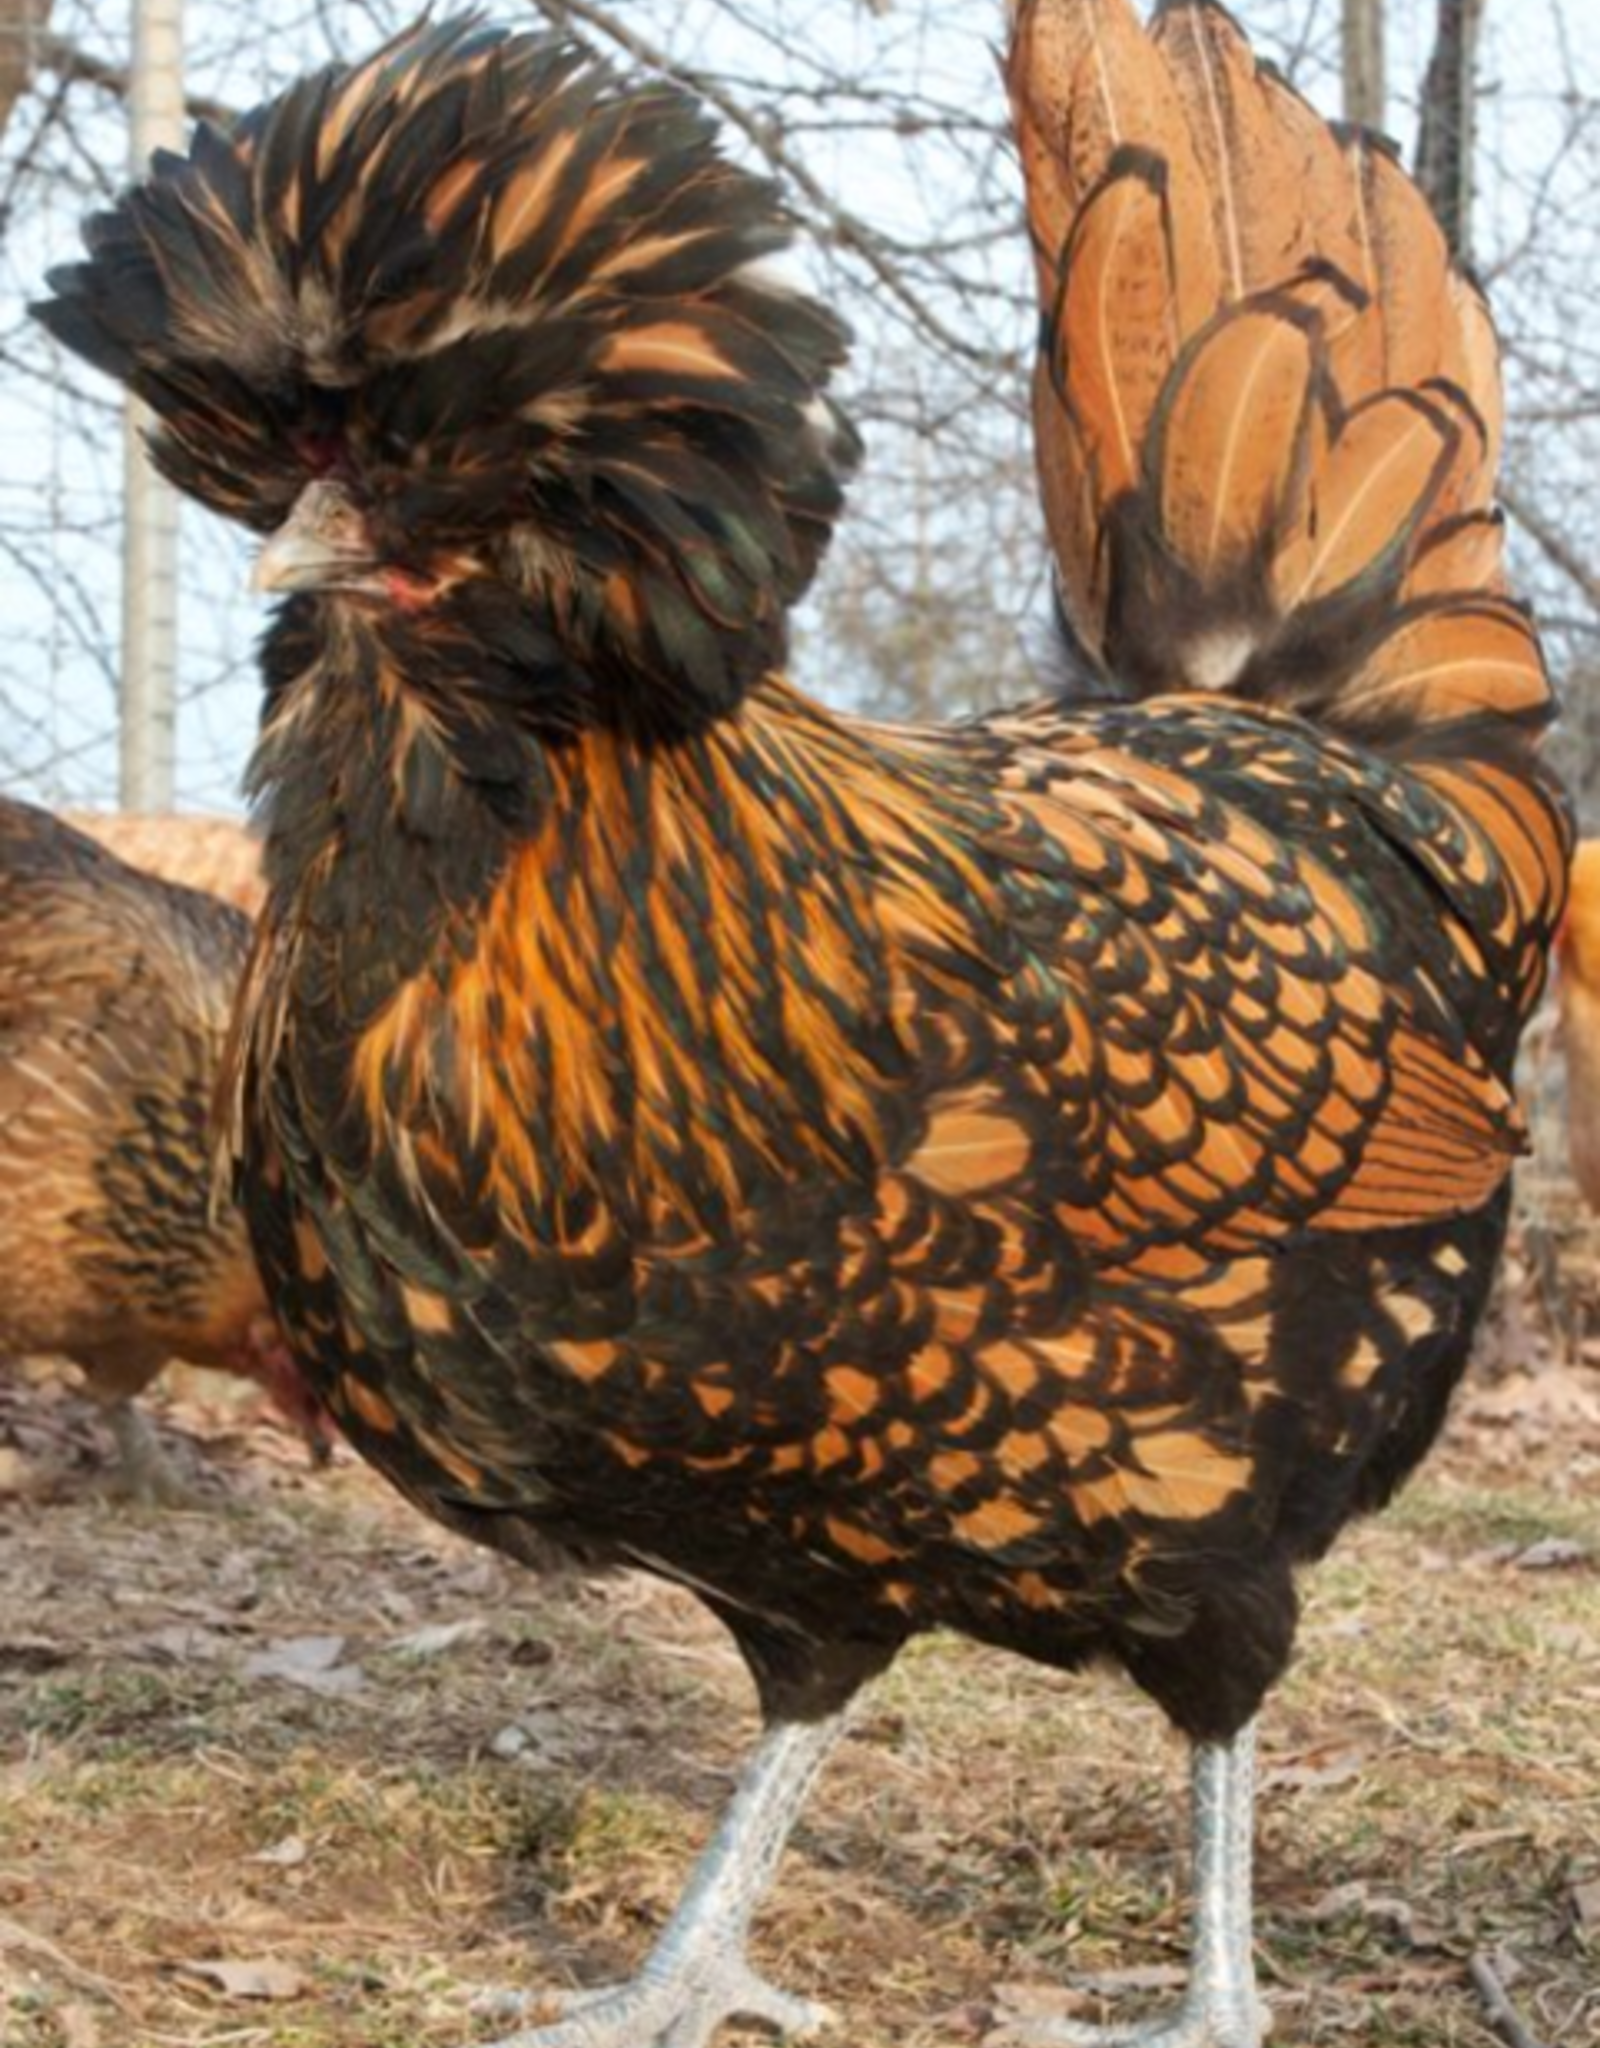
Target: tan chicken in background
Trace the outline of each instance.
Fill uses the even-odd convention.
[[[129,865],[160,878],[220,898],[254,919],[264,899],[260,840],[238,820],[212,816],[71,810],[61,813],[66,823],[90,837]]]
[[[281,1344],[240,1219],[231,1205],[213,1219],[205,1127],[230,1007],[249,941],[249,920],[226,902],[137,872],[46,812],[0,798],[0,1244],[0,1359],[57,1353],[80,1365],[116,1436],[127,1489],[141,1499],[174,1499],[184,1491],[133,1400],[173,1358],[242,1374],[262,1384],[315,1445],[325,1442],[315,1406]]]
[[[1557,994],[1567,1073],[1567,1127],[1573,1176],[1587,1203],[1600,1210],[1600,839],[1581,841],[1574,856],[1569,901],[1557,942],[1558,963]]]

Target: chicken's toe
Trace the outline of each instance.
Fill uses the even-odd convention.
[[[497,2040],[489,2048],[709,2048],[722,2024],[736,2019],[764,2023],[785,2040],[804,2038],[826,2025],[832,2016],[826,2007],[783,1991],[764,1980],[741,1955],[729,1955],[711,1969],[659,1977],[648,1972],[629,1983],[569,1994],[496,1994],[478,2007],[496,2017],[548,2016],[548,2022]]]

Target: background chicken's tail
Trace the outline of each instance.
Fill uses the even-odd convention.
[[[1036,447],[1064,606],[1087,653],[1127,692],[1218,691],[1300,713],[1366,744],[1406,754],[1475,751],[1461,728],[1493,737],[1488,752],[1524,754],[1551,713],[1551,692],[1533,626],[1504,588],[1502,524],[1492,505],[1503,418],[1498,345],[1481,293],[1454,265],[1428,205],[1383,142],[1330,126],[1252,52],[1240,28],[1211,0],[1167,0],[1147,31],[1126,0],[1021,0],[1007,74],[1025,169],[1044,319],[1035,387]]]

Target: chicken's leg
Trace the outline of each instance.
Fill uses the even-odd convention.
[[[175,1468],[152,1423],[129,1395],[112,1400],[104,1409],[105,1420],[116,1445],[117,1462],[113,1478],[113,1489],[140,1506],[188,1509],[203,1505],[202,1498]]]
[[[1145,2023],[1097,2027],[1057,2020],[1025,2023],[1008,2037],[1024,2048],[1258,2048],[1265,2036],[1265,2015],[1256,1997],[1252,1949],[1252,1848],[1254,1797],[1254,1729],[1251,1725],[1227,1745],[1197,1745],[1193,1761],[1193,1948],[1189,1986],[1177,2014]]]
[[[780,1724],[767,1731],[746,1769],[738,1790],[676,1910],[637,1978],[622,1986],[562,1997],[516,1995],[496,2001],[498,2011],[523,2015],[531,2009],[554,2007],[564,2017],[496,2043],[494,2048],[706,2048],[723,2022],[735,2018],[764,2021],[786,2036],[807,2033],[828,2018],[825,2009],[769,1986],[746,1960],[746,1940],[753,1913],[771,1883],[795,1819],[842,1726],[842,1715],[821,1722]]]

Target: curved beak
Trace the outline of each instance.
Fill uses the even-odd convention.
[[[257,557],[250,586],[259,593],[282,594],[305,591],[381,592],[380,567],[363,514],[342,484],[324,479],[306,486],[281,527],[268,538]]]

